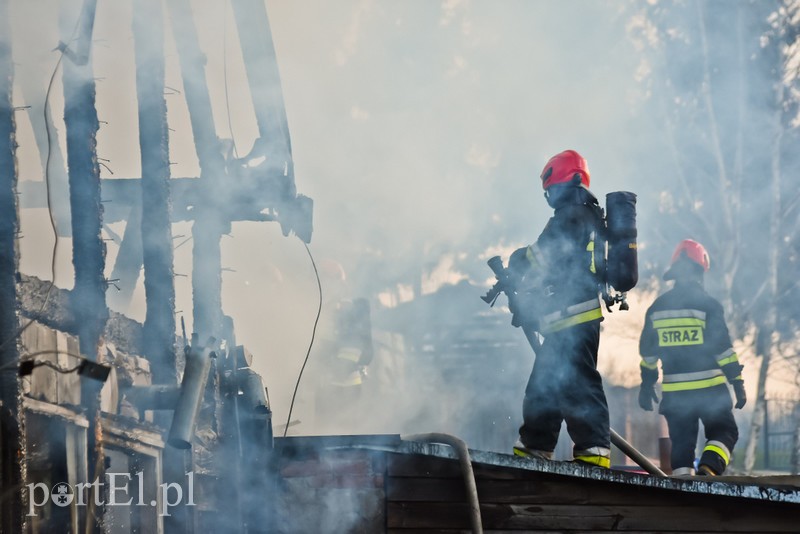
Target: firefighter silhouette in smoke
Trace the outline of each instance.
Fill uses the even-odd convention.
[[[517,250],[510,256],[508,272],[515,290],[509,296],[509,306],[513,314],[512,324],[530,331],[540,332],[544,337],[525,391],[523,406],[523,422],[513,451],[518,456],[552,459],[562,422],[566,421],[568,432],[574,444],[573,457],[575,461],[603,467],[610,467],[610,434],[608,406],[597,364],[602,309],[599,294],[601,257],[594,245],[603,222],[603,212],[595,196],[589,190],[590,176],[586,160],[577,151],[567,150],[554,156],[547,162],[541,175],[546,201],[556,211],[535,243]]]
[[[665,416],[672,444],[671,459],[673,475],[694,475],[695,448],[701,420],[707,440],[698,464],[697,475],[721,475],[730,462],[733,448],[738,439],[738,430],[732,412],[732,401],[726,382],[732,384],[736,400],[735,407],[740,410],[747,401],[741,372],[743,367],[732,347],[721,304],[703,289],[704,274],[710,267],[709,255],[701,244],[687,238],[678,245],[672,257],[671,266],[663,276],[664,280],[674,280],[674,287],[657,298],[646,313],[644,328],[640,337],[641,371],[642,380],[638,401],[642,409],[651,411],[653,401],[659,401],[654,389],[659,377],[658,362],[660,358],[663,372],[662,387],[663,397],[658,412]]]
[[[360,406],[367,377],[367,370],[374,356],[369,300],[362,298],[349,299],[344,269],[335,261],[327,259],[323,261],[323,278],[328,283],[322,287],[324,298],[318,352],[319,363],[316,403],[317,418],[322,431],[339,433],[354,432],[359,422]]]

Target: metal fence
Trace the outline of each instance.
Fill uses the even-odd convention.
[[[800,402],[796,399],[767,399],[765,407],[765,413],[763,431],[763,451],[762,460],[764,469],[792,471],[794,459],[795,440],[800,414]]]

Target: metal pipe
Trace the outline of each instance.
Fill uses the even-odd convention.
[[[655,476],[666,477],[667,475],[657,466],[617,433],[614,429],[610,429],[611,441],[615,446],[650,474]]]
[[[196,418],[199,411],[210,369],[213,352],[213,347],[216,341],[213,337],[208,339],[204,346],[198,347],[194,342],[187,354],[185,371],[181,385],[180,395],[175,410],[169,433],[168,442],[173,447],[184,449],[190,449],[191,445]]]
[[[457,455],[466,487],[467,497],[470,507],[470,520],[474,534],[482,534],[483,530],[480,512],[480,505],[477,491],[477,487],[468,448],[464,441],[452,435],[441,433],[427,433],[404,436],[400,438],[407,441],[421,441],[446,444],[453,448]]]

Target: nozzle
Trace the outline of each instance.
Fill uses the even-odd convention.
[[[504,270],[504,267],[502,259],[500,256],[494,256],[487,261],[487,264],[497,277],[501,276]]]

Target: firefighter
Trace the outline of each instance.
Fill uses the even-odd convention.
[[[354,432],[359,424],[363,412],[362,399],[368,368],[374,357],[369,300],[362,298],[350,299],[344,270],[338,262],[328,259],[322,259],[320,267],[324,296],[318,341],[316,345],[314,373],[317,377],[316,412],[317,430],[324,432]]]
[[[662,384],[663,397],[658,412],[665,416],[672,444],[671,461],[673,475],[694,475],[695,450],[700,420],[704,426],[706,441],[697,468],[697,475],[721,475],[730,463],[734,446],[738,439],[738,429],[732,413],[732,401],[726,382],[732,385],[736,401],[735,407],[740,410],[747,401],[741,372],[743,367],[732,347],[721,304],[703,289],[704,276],[710,265],[709,256],[701,243],[688,239],[679,243],[672,256],[671,265],[664,275],[664,280],[674,280],[674,287],[657,298],[646,313],[645,324],[640,338],[641,370],[642,381],[639,393],[639,406],[651,412],[653,401],[659,402],[654,387],[659,377],[658,362],[660,358],[663,373]]]
[[[552,459],[562,422],[566,420],[567,430],[573,442],[573,460],[606,468],[610,466],[610,434],[608,406],[597,364],[600,324],[603,318],[599,295],[601,257],[595,254],[595,241],[602,223],[602,211],[597,200],[589,190],[590,176],[585,159],[575,150],[567,150],[551,157],[540,175],[546,199],[554,214],[535,243],[514,251],[509,260],[509,275],[516,290],[509,297],[509,305],[513,315],[512,324],[526,329],[526,334],[536,331],[544,337],[526,388],[523,403],[523,422],[513,451],[517,456]]]

